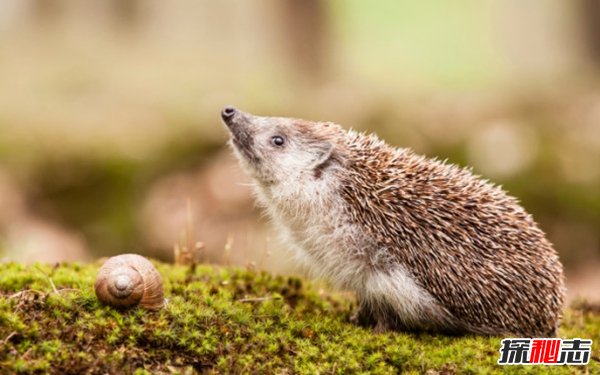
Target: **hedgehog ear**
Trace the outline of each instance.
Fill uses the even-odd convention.
[[[312,167],[314,171],[316,178],[320,178],[322,172],[324,168],[326,168],[332,159],[334,150],[333,144],[329,142],[322,142],[317,145],[316,150],[317,159],[313,162]]]

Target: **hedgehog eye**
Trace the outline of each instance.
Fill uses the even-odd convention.
[[[283,146],[285,142],[285,140],[282,136],[276,135],[271,138],[271,141],[272,145],[279,147]]]

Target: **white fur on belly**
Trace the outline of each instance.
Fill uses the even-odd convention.
[[[394,259],[389,249],[379,248],[355,225],[347,222],[344,208],[346,203],[336,194],[332,192],[333,182],[326,183],[324,179],[314,182],[309,190],[304,183],[288,186],[285,194],[257,186],[257,195],[278,227],[283,240],[294,248],[297,261],[304,265],[310,276],[327,280],[338,288],[355,291],[361,304],[366,304],[374,313],[389,314],[391,308],[397,320],[408,327],[426,327],[447,325],[450,320],[449,315],[424,288],[420,287],[406,270]],[[387,307],[387,311],[377,311]]]
[[[434,299],[428,292],[421,287],[417,285],[413,278],[399,265],[395,265],[394,268],[386,272],[372,272],[366,280],[363,288],[359,293],[367,305],[371,305],[375,310],[383,303],[393,309],[397,315],[398,319],[407,326],[413,326],[434,325],[444,320],[443,313]]]

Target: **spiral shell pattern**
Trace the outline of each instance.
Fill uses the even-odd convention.
[[[111,306],[119,308],[127,308],[137,306],[150,310],[158,310],[163,307],[165,303],[162,280],[161,276],[151,262],[142,256],[135,254],[123,254],[108,259],[99,270],[96,280],[95,287],[95,293],[100,301]]]

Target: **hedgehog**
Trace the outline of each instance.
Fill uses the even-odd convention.
[[[326,279],[333,287],[355,292],[358,308],[350,320],[378,331],[426,331],[452,334],[515,335],[521,337],[552,337],[557,335],[565,297],[563,268],[556,252],[534,220],[521,206],[517,200],[495,185],[466,169],[444,162],[418,155],[409,149],[392,147],[375,136],[344,129],[332,122],[315,122],[292,118],[255,116],[227,105],[220,115],[231,135],[230,144],[242,167],[252,179],[258,202],[262,205],[297,258],[312,277]]]

